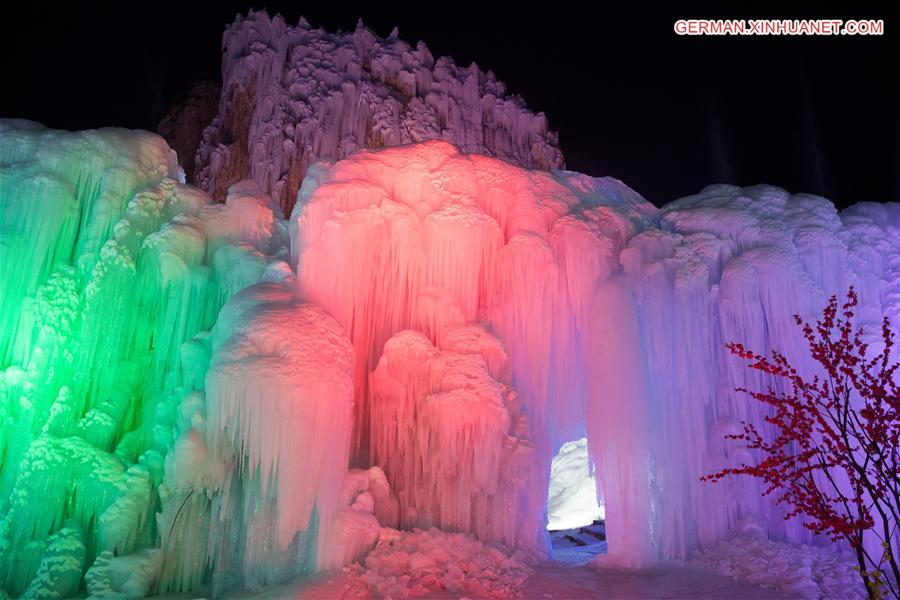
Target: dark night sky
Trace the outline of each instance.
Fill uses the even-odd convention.
[[[483,69],[491,69],[534,110],[544,111],[559,134],[568,169],[620,178],[658,205],[718,181],[746,185],[763,182],[825,195],[841,206],[860,201],[900,201],[900,17],[856,2],[843,10],[751,10],[736,14],[686,8],[657,13],[634,2],[620,2],[634,8],[629,15],[602,7],[570,9],[553,2],[554,12],[516,11],[513,16],[447,2],[430,2],[417,12],[386,1],[354,7],[331,2],[252,3],[254,7],[282,13],[293,24],[302,12],[313,25],[352,30],[359,16],[382,37],[396,24],[406,41],[426,40],[434,56],[449,55],[465,66],[474,59]],[[251,2],[222,2],[209,5],[165,4],[59,7],[32,2],[23,8],[4,8],[0,39],[4,83],[0,95],[0,116],[36,119],[52,127],[73,129],[113,125],[154,130],[163,113],[195,80],[219,78],[221,32]],[[691,38],[675,36],[671,27],[676,18],[884,18],[886,34],[882,37],[778,38]]]

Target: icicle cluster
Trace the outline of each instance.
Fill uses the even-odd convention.
[[[695,548],[713,545],[746,519],[756,523],[770,539],[798,542],[813,541],[798,521],[783,520],[784,509],[761,497],[762,488],[756,482],[737,479],[714,486],[699,481],[699,476],[759,459],[725,435],[739,432],[742,419],[764,426],[765,412],[734,388],[765,389],[774,382],[745,368],[724,349],[727,342],[738,341],[762,354],[776,348],[805,373],[817,372],[793,316],[817,317],[831,294],[842,295],[852,283],[866,302],[859,312],[860,323],[876,336],[882,314],[897,319],[897,267],[900,262],[900,215],[897,205],[857,205],[840,214],[828,200],[807,194],[792,195],[774,186],[739,187],[719,185],[664,206],[659,227],[635,235],[620,254],[622,272],[614,288],[600,293],[615,303],[597,302],[588,431],[604,499],[611,561],[641,566],[665,557],[687,558]],[[627,441],[603,434],[615,429],[630,431]]]
[[[374,462],[383,465],[400,500],[402,528],[438,526],[445,531],[473,532],[483,539],[494,539],[514,546],[523,516],[517,514],[519,489],[529,475],[534,452],[528,440],[514,437],[513,432],[527,438],[527,424],[519,422],[517,393],[509,387],[509,360],[498,340],[474,324],[451,327],[441,339],[441,351],[420,332],[404,330],[390,338],[370,379],[372,399],[371,436]]]
[[[361,153],[326,170],[324,164],[311,170],[292,218],[292,260],[297,260],[298,286],[304,296],[326,308],[350,334],[356,354],[356,424],[354,448],[357,460],[381,463],[399,493],[404,524],[439,524],[517,546],[543,547],[549,462],[561,443],[585,433],[586,370],[581,365],[594,286],[614,273],[618,251],[632,233],[652,222],[657,210],[616,180],[526,171],[483,156],[463,154],[447,143],[433,143]],[[499,473],[506,508],[499,512],[491,502]],[[527,457],[532,444],[537,451],[533,470]],[[518,390],[512,398],[503,388],[511,383]]]
[[[182,502],[195,489],[221,478],[203,457],[203,398],[192,391],[203,386],[195,344],[182,345],[211,327],[229,295],[265,277],[284,277],[285,223],[251,182],[236,186],[225,204],[211,205],[206,195],[179,182],[184,176],[162,139],[152,134],[113,129],[73,133],[52,131],[24,121],[0,121],[0,278],[4,282],[0,312],[0,536],[0,588],[11,594],[51,594],[40,581],[54,575],[42,565],[41,548],[51,548],[65,522],[79,529],[84,549],[74,589],[89,566],[94,587],[137,596],[136,590],[182,590],[203,581],[207,560],[187,560],[190,552],[205,548],[203,521],[208,518],[209,501],[197,508],[189,527],[173,527]],[[119,557],[163,544],[162,560],[143,561],[145,575],[129,585],[116,574]]]
[[[508,95],[503,83],[473,64],[467,68],[457,66],[449,57],[435,60],[422,41],[413,47],[398,38],[396,30],[383,39],[359,23],[354,32],[334,33],[312,28],[303,18],[296,26],[290,26],[280,17],[252,11],[246,17],[241,16],[226,30],[223,41],[222,89],[218,115],[204,132],[196,160],[198,185],[215,198],[220,198],[231,184],[246,178],[256,181],[265,192],[277,199],[288,214],[307,170],[317,159],[343,159],[359,149],[399,145],[434,139],[448,140],[466,151],[495,156],[524,167],[547,169],[563,167],[563,160],[555,133],[549,131],[546,117],[529,111],[520,97]]]
[[[313,548],[321,547],[330,534],[332,516],[337,507],[348,462],[353,398],[353,352],[340,326],[319,307],[293,300],[294,289],[279,283],[263,283],[240,292],[225,306],[211,336],[212,359],[206,377],[207,413],[207,435],[212,451],[232,463],[215,504],[219,521],[213,539],[219,569],[228,569],[227,563],[234,560],[247,585],[263,584],[316,567],[310,556],[280,558],[289,548],[298,532],[313,529],[316,536]],[[273,575],[273,566],[284,560],[297,566],[286,573]]]

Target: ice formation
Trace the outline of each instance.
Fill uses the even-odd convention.
[[[332,518],[339,499],[348,462],[353,394],[353,351],[339,324],[320,308],[296,299],[292,287],[279,283],[259,283],[240,292],[224,306],[210,337],[211,360],[206,376],[206,431],[211,453],[232,464],[213,503],[212,545],[219,570],[240,572],[240,580],[250,585],[281,581],[316,566],[314,550],[323,558],[322,541],[330,535]],[[316,535],[314,540],[291,547],[299,531]],[[311,551],[303,546],[311,542]]]
[[[551,457],[564,441],[587,434],[605,508],[609,547],[604,563],[640,568],[666,557],[687,559],[693,550],[721,539],[742,519],[755,518],[774,540],[811,541],[798,521],[788,522],[754,482],[738,481],[712,486],[699,482],[700,475],[753,457],[724,438],[743,418],[763,423],[764,411],[733,390],[739,386],[758,388],[767,383],[725,355],[724,342],[737,339],[762,352],[778,347],[799,365],[813,369],[791,315],[816,316],[829,295],[855,284],[867,301],[860,316],[863,323],[875,324],[883,313],[898,321],[898,209],[896,205],[858,205],[840,215],[826,199],[768,187],[714,186],[657,210],[619,182],[564,172],[527,172],[483,156],[461,154],[447,143],[431,142],[416,146],[359,153],[330,167],[318,166],[309,172],[292,217],[292,262],[296,261],[300,293],[326,308],[349,332],[357,357],[354,454],[360,462],[387,460],[381,449],[385,408],[399,402],[387,421],[422,434],[419,412],[434,370],[425,366],[447,331],[462,325],[483,327],[508,354],[520,423],[513,437],[528,440],[535,453],[514,508],[494,517],[517,522],[515,547],[539,547],[545,538],[532,527],[543,520],[544,507],[532,503],[547,490]],[[401,514],[417,507],[407,491],[423,482],[419,474],[441,468],[439,455],[427,454],[420,471],[384,464],[400,494]],[[480,416],[459,406],[458,411],[487,431],[497,431],[497,417]],[[478,481],[478,473],[461,462],[459,479]],[[397,366],[396,354],[408,353],[409,372]],[[489,451],[481,468],[489,468],[497,456]],[[454,431],[449,418],[439,435]]]
[[[345,476],[330,538],[323,546],[318,566],[323,569],[332,569],[358,561],[366,556],[377,543],[382,528],[396,528],[399,522],[399,504],[389,485],[383,470],[376,466],[368,469],[350,469]]]
[[[551,466],[548,496],[548,530],[558,530],[573,529],[589,525],[604,518],[604,508],[598,504],[596,478],[588,449],[587,437],[564,443],[554,457]]]
[[[414,47],[398,38],[396,29],[386,38],[379,37],[360,22],[354,31],[333,33],[313,28],[303,19],[295,26],[288,25],[281,17],[253,11],[239,18],[226,30],[223,40],[222,88],[217,115],[203,133],[196,159],[196,184],[217,199],[237,180],[253,179],[289,213],[307,169],[318,159],[343,159],[359,149],[399,145],[434,139],[450,141],[465,151],[494,156],[525,167],[547,169],[563,167],[563,160],[555,133],[549,131],[546,116],[529,111],[520,97],[509,95],[503,83],[474,65],[462,68],[446,57],[435,59],[422,41]]]
[[[447,452],[480,453],[477,465],[464,458],[454,469],[463,495],[446,497],[440,510],[454,530],[485,533],[486,523],[465,515],[474,499],[469,492],[495,494],[484,482],[496,480],[497,469],[508,472],[503,492],[507,509],[492,514],[490,539],[528,548],[544,547],[545,498],[552,454],[565,441],[584,434],[585,370],[574,360],[583,355],[594,284],[613,274],[617,254],[629,237],[651,222],[657,210],[618,181],[561,172],[554,174],[518,169],[496,159],[464,154],[444,141],[359,153],[327,169],[321,164],[309,172],[291,221],[292,261],[296,260],[300,293],[328,310],[349,333],[356,352],[356,430],[353,447],[357,462],[382,461],[400,495],[402,516],[420,512],[417,487],[440,485],[426,479],[447,468],[437,449],[423,455],[422,444],[446,444]],[[466,377],[465,389],[452,392],[460,384],[446,381],[456,370]],[[407,459],[406,465],[394,465],[385,444]],[[403,431],[414,430],[416,453],[403,452],[411,446]],[[448,364],[458,352],[470,355],[465,364]],[[445,415],[433,427],[426,422],[436,409]],[[515,386],[513,399],[498,385],[510,382]],[[470,443],[471,429],[479,430],[485,439]],[[429,394],[451,391],[438,402]],[[515,458],[527,452],[538,458]],[[434,352],[433,344],[451,355]]]
[[[718,487],[699,483],[697,474],[755,459],[736,443],[725,441],[724,434],[734,432],[742,419],[763,424],[765,411],[734,388],[764,389],[770,383],[721,350],[726,341],[739,340],[760,353],[777,348],[805,373],[817,372],[791,315],[817,317],[829,294],[841,295],[853,283],[867,303],[859,312],[859,321],[871,331],[884,313],[898,323],[897,300],[900,282],[897,278],[899,205],[856,205],[841,214],[824,198],[803,194],[793,195],[769,185],[747,188],[719,185],[662,207],[659,225],[632,238],[620,255],[622,272],[615,290],[603,293],[619,302],[617,320],[599,318],[595,325],[603,330],[628,334],[617,351],[605,344],[599,330],[593,342],[621,364],[592,371],[598,378],[591,403],[597,418],[589,417],[589,435],[596,457],[601,488],[608,487],[605,477],[623,477],[632,485],[639,477],[646,483],[629,492],[613,481],[628,508],[618,510],[615,496],[603,492],[612,561],[621,531],[643,526],[645,533],[622,559],[629,564],[644,564],[665,556],[686,558],[692,549],[719,541],[743,519],[755,520],[774,541],[809,542],[812,538],[797,520],[782,520],[783,509],[760,497],[763,488],[753,481],[735,480]],[[632,450],[601,432],[616,425],[629,428]],[[621,390],[627,404],[608,402],[609,390]],[[876,243],[884,250],[876,262],[868,256]],[[640,355],[640,361],[622,359],[625,352]],[[622,325],[628,314],[634,314],[635,325]],[[621,511],[627,521],[619,523],[615,514]],[[605,361],[595,353],[597,369]]]
[[[114,556],[112,552],[105,551],[99,555],[84,577],[89,598],[96,598],[122,600],[137,600],[152,595],[156,581],[162,568],[163,554],[158,548],[152,548],[121,556]]]
[[[472,532],[480,537],[515,545],[519,487],[528,476],[533,452],[528,440],[515,437],[524,435],[517,423],[518,397],[509,387],[509,365],[507,355],[498,341],[480,327],[467,324],[448,328],[441,338],[441,349],[436,348],[423,333],[410,330],[400,331],[386,342],[379,362],[370,379],[372,394],[371,425],[372,460],[384,466],[400,499],[400,524],[404,528],[439,526],[442,530]],[[495,517],[509,511],[508,519]]]
[[[567,441],[587,437],[587,450],[605,512],[609,564],[637,567],[711,548],[748,522],[772,542],[817,542],[746,480],[701,485],[698,476],[753,457],[725,436],[743,419],[763,422],[761,408],[732,390],[767,383],[725,354],[724,342],[738,339],[759,352],[778,347],[802,368],[810,368],[790,315],[816,316],[827,296],[857,285],[864,326],[887,316],[900,323],[900,205],[860,204],[839,214],[826,199],[765,187],[714,186],[657,210],[621,182],[563,171],[529,170],[438,141],[367,151],[310,166],[289,220],[255,180],[236,182],[219,205],[184,180],[173,154],[158,135],[114,129],[67,133],[20,121],[0,121],[0,421],[0,589],[13,596],[62,597],[79,588],[97,597],[137,598],[149,594],[253,587],[374,557],[359,579],[373,591],[428,582],[390,578],[414,568],[462,591],[491,579],[468,577],[472,568],[515,584],[526,575],[511,551],[546,551],[551,460]],[[440,547],[472,556],[427,563]],[[301,25],[291,34],[330,39]],[[387,539],[420,550],[398,552]],[[455,532],[451,542],[431,525]],[[371,38],[361,29],[345,41]]]
[[[149,591],[179,591],[198,586],[225,564],[210,552],[212,504],[223,499],[223,484],[250,486],[234,473],[234,459],[216,451],[226,431],[207,428],[207,415],[222,416],[205,405],[205,374],[210,358],[226,360],[214,342],[231,340],[208,335],[221,309],[233,294],[261,280],[276,282],[291,276],[285,261],[286,226],[277,208],[250,181],[232,187],[225,204],[212,204],[206,195],[179,182],[184,177],[166,143],[156,135],[113,129],[72,133],[52,131],[24,121],[1,121],[0,126],[0,196],[3,228],[0,246],[3,289],[0,317],[0,456],[0,588],[13,595],[68,596],[52,589],[70,578],[59,571],[61,558],[75,542],[63,532],[78,530],[82,545],[75,590],[86,570],[88,591],[102,597],[109,590],[136,598]],[[339,495],[347,459],[333,452],[336,472],[327,474],[329,494]],[[347,348],[345,371],[350,372],[353,359],[342,333],[334,335]],[[293,285],[283,283],[286,295],[293,296]],[[229,325],[238,336],[243,323]],[[317,378],[331,371],[316,368]]]

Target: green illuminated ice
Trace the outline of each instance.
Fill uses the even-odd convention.
[[[209,576],[212,507],[224,494],[225,465],[206,451],[204,381],[210,358],[209,334],[223,305],[238,291],[261,280],[278,282],[291,274],[283,260],[286,235],[279,210],[249,182],[232,187],[226,204],[212,204],[206,195],[185,184],[174,154],[159,136],[144,132],[109,129],[73,133],[54,131],[26,121],[0,121],[0,282],[0,421],[0,597],[64,598],[84,587],[96,597],[138,598],[152,590],[181,591],[197,586]],[[220,506],[219,515],[235,508]]]

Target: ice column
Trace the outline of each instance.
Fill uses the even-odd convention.
[[[212,333],[212,360],[206,378],[208,437],[212,451],[233,461],[220,495],[214,503],[220,522],[213,525],[213,537],[221,539],[216,559],[217,571],[239,568],[245,584],[273,582],[315,567],[315,549],[327,540],[333,513],[338,504],[347,467],[353,403],[353,351],[340,326],[321,308],[295,300],[293,289],[277,283],[255,285],[237,294],[223,309]],[[313,541],[295,539],[298,532],[309,531]],[[240,558],[234,566],[230,564],[235,555]]]

